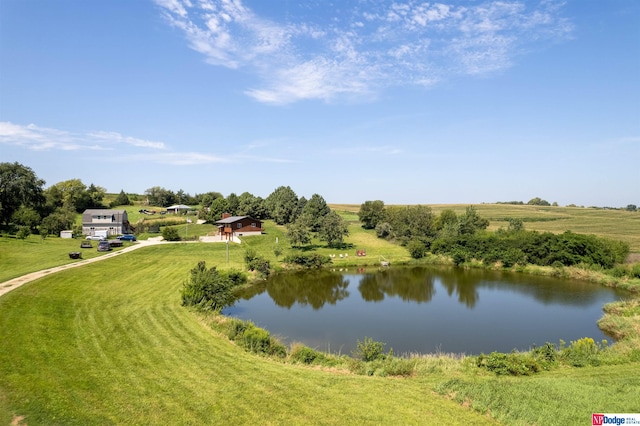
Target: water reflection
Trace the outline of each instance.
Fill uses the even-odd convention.
[[[417,269],[407,269],[399,268],[397,269],[386,269],[379,272],[371,272],[360,275],[358,288],[364,300],[370,302],[379,302],[385,299],[385,295],[391,297],[396,296],[405,301],[411,301],[421,303],[430,302],[435,293],[434,284],[434,275],[426,274]]]
[[[442,287],[450,298],[455,297],[459,303],[470,309],[474,308],[479,300],[479,289],[489,289],[519,293],[530,296],[544,304],[580,305],[589,305],[598,297],[597,292],[592,291],[596,285],[581,282],[492,271],[445,268],[406,267],[379,270],[361,271],[353,274],[326,270],[309,272],[305,271],[279,274],[262,283],[257,284],[239,293],[239,299],[248,300],[266,291],[277,306],[290,308],[296,304],[320,309],[326,304],[334,305],[350,296],[348,289],[350,283],[355,283],[363,300],[367,302],[382,302],[387,297],[397,297],[406,302],[427,303],[431,301],[436,293],[437,283]]]
[[[296,303],[303,306],[309,305],[314,309],[320,309],[327,303],[333,305],[349,296],[347,289],[349,282],[342,274],[329,271],[318,271],[312,274],[305,272],[286,273],[280,274],[270,279],[265,283],[242,292],[239,296],[243,299],[249,299],[254,296],[263,293],[265,289],[277,306],[291,309]]]
[[[386,268],[342,272],[329,270],[279,274],[242,292],[235,307],[225,310],[227,314],[252,321],[289,341],[299,341],[316,348],[341,348],[345,353],[366,336],[385,342],[395,350],[402,352],[432,352],[436,347],[446,352],[486,353],[496,350],[507,352],[515,348],[527,349],[533,344],[574,340],[589,336],[597,340],[608,338],[595,325],[602,314],[602,305],[624,296],[623,292],[588,283],[504,272],[433,267]]]

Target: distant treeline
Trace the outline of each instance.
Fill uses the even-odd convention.
[[[505,267],[529,264],[545,266],[571,266],[580,264],[593,265],[606,269],[611,269],[618,263],[623,263],[629,252],[629,247],[626,243],[590,235],[576,234],[568,231],[559,235],[547,232],[525,231],[523,219],[509,218],[507,228],[492,232],[486,230],[489,221],[479,216],[473,207],[469,206],[464,214],[458,216],[453,210],[447,209],[436,216],[429,206],[386,207],[381,200],[363,202],[358,214],[364,228],[375,229],[378,237],[395,241],[407,247],[412,257],[417,259],[425,256],[428,252],[450,256],[456,265],[473,260],[489,264],[501,263]]]
[[[605,206],[601,207],[595,206],[590,206],[587,208],[594,209],[617,210],[638,211],[638,207],[634,204],[630,204],[625,207],[611,207]],[[535,197],[527,202],[526,205],[549,206],[558,206],[557,202],[550,203],[547,201],[538,197]],[[524,201],[498,201],[494,203],[497,204],[520,205],[525,205]],[[584,208],[584,206],[578,206],[574,204],[570,204],[565,207],[579,207]]]

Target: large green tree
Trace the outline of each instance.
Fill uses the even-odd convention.
[[[145,193],[147,200],[148,205],[153,206],[167,207],[175,204],[176,200],[176,195],[171,191],[159,186],[155,186],[146,190]]]
[[[288,186],[280,186],[266,198],[265,203],[270,216],[277,224],[282,225],[294,222],[297,216],[298,198],[295,192]]]
[[[359,219],[365,229],[375,229],[377,225],[385,220],[385,209],[384,202],[380,200],[373,201],[365,201],[360,207],[358,214]]]
[[[320,230],[323,220],[331,211],[324,198],[318,194],[313,194],[310,200],[307,201],[302,209],[299,220],[302,220],[304,224],[308,226],[311,231],[316,232]]]
[[[12,163],[0,163],[0,219],[8,226],[14,213],[22,206],[38,209],[44,204],[43,188],[45,181],[38,178],[32,169],[17,162]]]
[[[416,239],[423,239],[435,236],[436,230],[435,218],[431,208],[429,206],[417,205],[412,206],[400,207],[394,206],[386,208],[386,218],[391,227],[391,235],[399,239],[401,243],[406,243],[411,240]]]
[[[121,190],[119,194],[116,198],[111,204],[111,207],[126,205],[128,205],[132,204],[128,196],[124,191],[125,190]]]
[[[479,216],[476,210],[473,206],[468,206],[464,215],[459,216],[459,234],[472,234],[478,231],[483,230],[487,228],[489,224],[488,220]]]
[[[290,242],[292,247],[300,247],[305,246],[311,243],[311,235],[306,224],[299,220],[294,223],[287,225],[287,236]]]
[[[325,216],[322,222],[319,234],[320,239],[326,241],[329,247],[339,247],[343,244],[345,236],[349,235],[348,229],[347,225],[339,214],[334,211],[332,211]]]
[[[71,179],[65,181],[59,182],[45,190],[48,211],[52,212],[58,208],[62,208],[80,213],[88,208],[100,208],[104,207],[102,201],[106,193],[104,188],[92,184],[88,187],[79,179]]]
[[[255,196],[248,192],[243,192],[238,198],[238,203],[237,214],[243,216],[250,216],[257,219],[264,219],[267,217],[267,213],[266,209],[264,205],[264,200],[260,197]]]

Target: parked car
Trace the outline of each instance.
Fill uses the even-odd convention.
[[[135,241],[137,240],[134,234],[126,234],[125,235],[121,235],[116,238],[123,241]]]
[[[106,240],[101,240],[98,244],[97,251],[101,252],[102,251],[110,251],[111,249],[111,247],[108,241]]]
[[[82,241],[80,247],[81,248],[93,248],[92,243],[89,241]]]
[[[102,236],[95,235],[91,235],[86,237],[87,240],[91,240],[100,241],[105,240],[107,239]]]

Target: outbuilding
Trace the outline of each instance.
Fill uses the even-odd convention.
[[[167,207],[167,213],[173,214],[177,214],[182,212],[186,212],[192,209],[190,206],[186,205],[178,204],[180,205],[173,205],[169,207]]]

